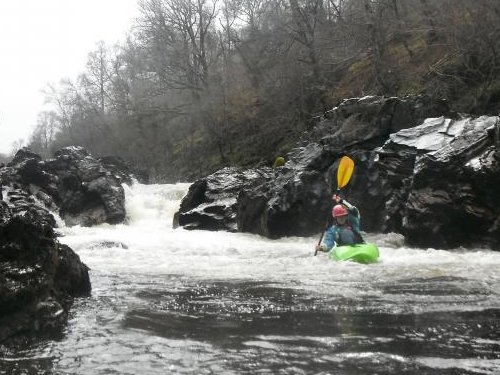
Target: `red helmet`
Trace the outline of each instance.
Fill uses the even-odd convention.
[[[333,207],[332,213],[333,217],[336,217],[347,216],[348,214],[347,210],[345,209],[343,205],[339,204]]]

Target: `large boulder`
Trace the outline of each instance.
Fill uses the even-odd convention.
[[[45,161],[28,149],[21,149],[7,166],[0,166],[0,343],[24,333],[55,331],[61,333],[74,297],[89,295],[91,290],[88,269],[68,246],[58,243],[55,231],[56,221],[51,212],[58,212],[70,224],[90,225],[105,222],[114,223],[123,221],[125,216],[124,193],[121,183],[128,181],[127,171],[120,173],[119,161],[106,160],[107,167],[79,147],[70,147],[58,151],[54,159]]]
[[[255,233],[271,238],[276,238],[284,236],[306,236],[317,232],[323,227],[328,216],[328,211],[331,207],[329,196],[331,192],[331,178],[335,165],[328,165],[324,158],[323,149],[316,144],[312,143],[299,150],[297,154],[287,161],[284,167],[276,169],[273,177],[266,180],[262,183],[242,189],[238,196],[237,207],[237,224],[240,231]],[[333,161],[342,155],[338,154],[329,154]]]
[[[20,150],[8,166],[10,170],[8,174],[12,180],[29,188],[31,192],[44,202],[47,206],[57,210],[67,225],[80,225],[87,226],[105,223],[115,224],[122,222],[125,218],[125,198],[122,183],[130,181],[126,173],[119,173],[115,170],[106,168],[103,163],[94,158],[82,147],[66,147],[56,152],[54,159],[44,161],[37,155],[32,153],[25,149]],[[118,168],[114,163],[114,169]]]
[[[55,329],[61,329],[67,317],[68,311],[74,297],[89,295],[91,288],[87,268],[70,248],[58,242],[54,231],[55,221],[52,215],[27,192],[18,186],[6,185],[0,203],[0,342],[18,334]]]
[[[134,179],[142,183],[146,183],[149,181],[149,177],[148,173],[145,168],[138,168],[134,166],[129,162],[119,157],[115,156],[105,156],[97,159],[99,163],[100,163],[117,178],[123,183],[130,185],[132,184]]]
[[[499,120],[496,116],[483,116],[478,118],[466,118],[454,120],[441,117],[426,120],[422,125],[393,134],[379,152],[380,158],[378,163],[383,175],[387,178],[386,188],[390,196],[386,206],[386,229],[403,233],[411,245],[430,246],[444,248],[482,244],[498,247],[500,243],[500,198],[497,192],[500,185],[500,165],[498,145],[495,138]]]
[[[308,142],[316,142],[325,147],[348,149],[356,148],[371,149],[384,143],[391,134],[405,128],[410,128],[420,124],[423,120],[429,117],[445,115],[454,116],[448,107],[445,101],[433,101],[427,96],[423,96],[399,98],[395,97],[368,96],[363,98],[352,98],[343,100],[338,106],[325,113],[325,119],[319,122],[310,133],[308,137]]]
[[[190,186],[188,193],[183,199],[181,203],[180,210],[174,215],[173,224],[174,228],[182,225],[185,229],[195,229],[218,230],[237,231],[236,215],[237,211],[237,199],[238,195],[242,189],[254,186],[269,178],[272,172],[269,168],[258,170],[240,170],[236,168],[225,168],[213,174],[199,180]]]

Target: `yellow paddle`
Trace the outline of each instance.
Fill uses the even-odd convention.
[[[350,158],[347,156],[343,156],[340,161],[339,166],[337,173],[337,190],[339,190],[347,185],[351,178],[354,168],[354,161]]]
[[[343,156],[340,161],[339,166],[337,172],[337,194],[339,193],[341,188],[345,187],[349,182],[351,178],[354,168],[354,161],[347,156]],[[318,247],[321,243],[323,238],[324,232],[328,227],[329,221],[329,215],[325,225],[323,232],[322,230],[321,236],[318,242]],[[316,256],[318,251],[317,247],[313,256]]]

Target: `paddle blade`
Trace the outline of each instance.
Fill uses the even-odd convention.
[[[347,185],[351,178],[354,168],[354,161],[350,158],[347,156],[343,156],[340,161],[340,162],[337,173],[337,185],[338,189],[340,189]]]

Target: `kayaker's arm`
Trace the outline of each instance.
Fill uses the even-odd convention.
[[[344,205],[347,209],[349,213],[349,221],[355,233],[359,238],[359,243],[363,243],[364,241],[361,234],[360,227],[360,215],[359,211],[356,206],[352,205],[347,201],[341,198],[338,194],[334,194],[332,198],[336,203]]]
[[[335,226],[331,226],[329,227],[328,227],[323,238],[323,240],[318,250],[325,252],[327,252],[336,245],[336,240],[335,242],[336,234]]]
[[[357,208],[351,204],[347,201],[343,199],[341,199],[339,203],[343,204],[348,210],[351,210]]]
[[[362,237],[360,229],[360,215],[359,211],[356,206],[355,206],[344,200],[340,203],[342,204],[346,207],[349,212],[349,220],[351,224],[353,231],[358,237],[357,242],[362,243],[364,243],[363,237]]]

